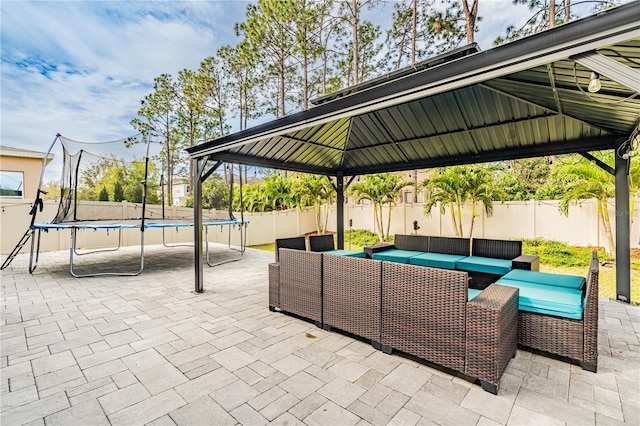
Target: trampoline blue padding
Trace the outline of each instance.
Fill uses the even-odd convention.
[[[139,218],[119,221],[109,220],[50,223],[46,222],[33,224],[31,228],[44,230],[63,229],[139,229],[143,226],[147,229],[190,227],[194,226],[193,221],[182,219],[145,220],[144,226]],[[240,224],[244,225],[248,224],[248,221],[221,219],[209,219],[203,221],[202,226],[213,226],[236,225]]]
[[[32,228],[45,230],[58,229],[131,229],[140,228],[140,223],[135,224],[131,223],[106,223],[86,222],[82,223],[78,222],[72,223],[36,223],[32,225]]]

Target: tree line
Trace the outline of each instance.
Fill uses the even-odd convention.
[[[609,201],[615,197],[615,177],[580,155],[563,155],[552,158],[543,157],[492,163],[435,168],[428,171],[427,177],[416,185],[412,180],[404,180],[400,174],[382,173],[362,176],[347,187],[346,192],[356,203],[365,201],[373,206],[375,231],[382,242],[389,238],[392,207],[400,201],[402,190],[409,186],[416,186],[416,192],[421,191],[424,195],[424,215],[430,215],[434,208],[449,216],[456,235],[460,237],[471,237],[475,223],[482,211],[488,216],[492,216],[494,204],[505,201],[517,201],[559,199],[562,214],[568,215],[570,206],[578,203],[583,199],[596,199],[599,223],[606,235],[611,251],[615,247],[608,207]],[[237,210],[241,208],[250,212],[265,212],[313,206],[316,217],[317,233],[323,233],[326,229],[329,206],[335,202],[335,185],[329,177],[294,173],[286,177],[275,173],[265,177],[262,181],[242,188],[242,193],[234,193],[233,207]],[[229,188],[220,175],[215,175],[203,184],[203,209],[225,209],[229,202]],[[640,195],[640,163],[633,161],[630,165],[630,189],[632,197],[631,211],[634,210],[633,200]],[[611,167],[615,166],[614,151],[592,153],[594,157]],[[463,224],[463,217],[470,217],[469,222]],[[468,215],[462,215],[466,208]]]
[[[233,24],[239,43],[221,47],[212,56],[204,58],[196,70],[183,69],[175,76],[166,73],[154,78],[152,91],[142,99],[132,126],[147,138],[162,142],[158,169],[152,169],[154,183],[161,174],[167,187],[165,204],[170,205],[174,176],[193,176],[183,149],[226,135],[233,129],[242,131],[261,116],[282,117],[292,112],[310,108],[310,99],[348,87],[474,41],[481,19],[478,0],[403,0],[391,3],[380,0],[260,0],[247,6],[245,21]],[[553,169],[548,158],[535,158],[488,165],[477,165],[431,170],[428,180],[418,183],[416,171],[412,173],[413,181],[404,181],[397,175],[381,174],[363,177],[348,190],[356,200],[368,199],[374,206],[377,231],[381,240],[386,237],[382,206],[395,204],[402,186],[412,185],[425,193],[425,214],[436,206],[450,210],[454,229],[461,236],[467,233],[462,223],[461,205],[468,201],[490,215],[492,202],[505,200],[598,198],[603,203],[614,195],[611,176],[599,175],[597,190],[585,182],[594,182],[597,167],[577,156],[559,156]],[[238,209],[241,197],[247,211],[265,211],[314,205],[318,231],[325,230],[328,205],[334,202],[335,192],[330,179],[320,176],[294,174],[289,177],[269,172],[261,184],[247,185],[230,200],[228,167],[223,167],[224,175],[214,174],[203,185],[203,208],[225,208],[231,200]],[[510,25],[494,43],[499,44],[568,22],[573,19],[572,8],[581,3],[569,0],[513,0],[514,4],[527,4],[532,15],[520,29]],[[137,200],[137,193],[116,186],[130,178],[116,166],[106,167],[85,178],[85,199]],[[390,27],[383,28],[369,18],[391,11]],[[613,6],[610,0],[589,1],[595,11]],[[609,229],[606,209],[601,208],[605,229]],[[154,199],[147,202],[157,202],[157,191],[147,191]],[[605,161],[612,162],[610,154],[600,154]],[[476,211],[467,229],[471,234]]]
[[[395,2],[376,0],[260,0],[247,6],[245,21],[233,24],[238,44],[222,46],[212,56],[203,59],[197,70],[184,69],[175,76],[165,73],[155,78],[152,91],[142,99],[132,126],[147,137],[163,141],[159,162],[167,184],[168,204],[172,204],[171,196],[174,176],[191,176],[189,163],[182,149],[226,135],[231,129],[242,130],[259,117],[267,115],[278,119],[294,111],[309,109],[312,98],[360,83],[393,70],[408,66],[436,54],[448,51],[462,44],[473,43],[481,21],[479,13],[479,0],[403,0]],[[509,26],[495,42],[499,44],[567,22],[573,18],[571,0],[514,0],[514,4],[527,4],[533,16],[520,28]],[[391,13],[389,28],[383,28],[370,18]],[[596,11],[614,3],[609,0],[590,1]]]

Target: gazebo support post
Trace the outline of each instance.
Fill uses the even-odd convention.
[[[194,213],[194,255],[195,277],[195,293],[203,293],[203,272],[204,268],[202,224],[202,182],[201,177],[206,159],[194,159],[192,162],[193,177]]]
[[[342,172],[339,172],[336,176],[336,195],[337,193],[336,202],[337,226],[337,245],[338,249],[344,249],[344,176]]]
[[[629,160],[624,160],[619,153],[619,148],[625,141],[625,139],[616,140],[615,157],[615,195],[616,231],[616,297],[619,301],[630,303],[630,205],[629,199],[630,195],[629,184]]]

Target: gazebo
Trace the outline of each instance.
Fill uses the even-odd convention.
[[[473,45],[424,61],[413,68],[404,69],[317,99],[309,109],[187,149],[194,166],[195,292],[203,292],[202,217],[201,198],[202,182],[224,162],[322,174],[332,178],[337,192],[337,232],[339,249],[344,246],[344,191],[357,175],[573,153],[579,153],[615,177],[617,300],[630,302],[630,250],[629,167],[633,152],[640,141],[640,2],[636,1],[483,52]],[[615,150],[615,167],[604,164],[589,153],[595,150]]]

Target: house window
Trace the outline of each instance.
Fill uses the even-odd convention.
[[[23,177],[23,172],[7,171],[0,171],[0,196],[3,197],[20,198],[24,198]]]

